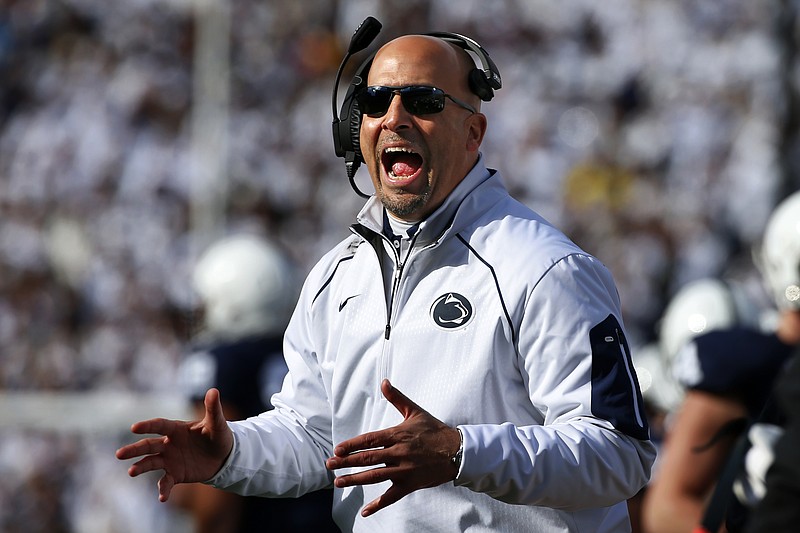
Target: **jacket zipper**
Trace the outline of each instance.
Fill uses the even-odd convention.
[[[385,334],[384,336],[385,340],[389,340],[391,331],[391,323],[394,307],[394,301],[399,287],[400,279],[405,262],[401,261],[398,249],[393,246],[391,242],[395,257],[397,266],[392,277],[393,278],[391,291],[387,309],[387,322],[385,328]]]
[[[402,275],[405,265],[410,257],[417,237],[415,234],[410,241],[408,251],[404,260],[401,261],[399,247],[395,247],[391,241],[390,244],[395,256],[397,267],[393,275],[392,287],[388,304],[387,321],[385,328],[384,340],[389,340],[391,332],[391,325],[394,309],[394,302],[398,292]]]

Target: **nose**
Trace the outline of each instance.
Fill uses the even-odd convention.
[[[395,130],[410,127],[411,121],[411,115],[405,108],[402,102],[399,92],[395,91],[392,96],[389,107],[386,112],[383,118],[383,128],[394,131]]]

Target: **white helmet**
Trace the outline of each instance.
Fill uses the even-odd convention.
[[[733,284],[718,279],[704,278],[685,284],[671,299],[662,317],[659,328],[659,345],[667,368],[671,368],[676,355],[690,340],[697,336],[713,330],[726,328],[739,324],[758,325],[759,313],[755,305],[748,303],[742,289]]]
[[[771,294],[780,310],[800,309],[800,192],[795,192],[780,203],[775,209],[771,215],[766,227],[761,247],[761,253],[757,263]]]
[[[656,343],[652,343],[643,346],[633,351],[632,359],[643,398],[664,412],[672,412],[679,406],[683,396],[683,391],[681,387],[674,379],[671,372],[666,369],[660,350]]]
[[[202,300],[205,311],[205,326],[211,336],[217,339],[235,339],[250,335],[263,334],[282,334],[296,301],[298,284],[290,261],[276,246],[255,235],[238,235],[223,239],[211,245],[200,257],[193,271],[193,285]]]

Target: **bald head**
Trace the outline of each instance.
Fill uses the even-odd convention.
[[[380,71],[382,78],[379,83],[383,85],[401,86],[411,79],[415,80],[415,84],[436,86],[480,109],[480,99],[469,88],[469,73],[475,66],[469,54],[460,47],[436,37],[424,35],[406,35],[397,38],[384,45],[376,54],[373,61],[373,66],[377,64],[381,66]],[[368,85],[378,84],[373,77],[374,69],[370,69]]]

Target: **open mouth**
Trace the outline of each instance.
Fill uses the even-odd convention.
[[[422,168],[423,162],[423,158],[411,149],[403,147],[388,147],[383,151],[381,161],[389,180],[394,183],[401,184],[409,183],[414,180]]]

